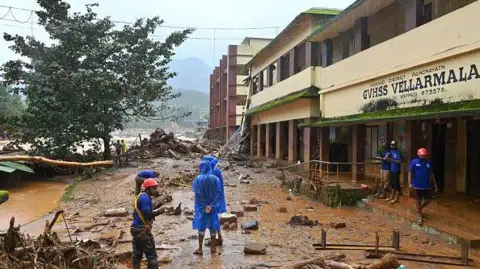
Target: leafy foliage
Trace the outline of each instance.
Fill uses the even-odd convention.
[[[19,96],[13,95],[9,93],[7,87],[0,85],[0,130],[6,129],[10,131],[13,131],[10,123],[22,115],[25,107]]]
[[[164,22],[157,17],[137,20],[133,25],[125,25],[121,29],[116,27],[109,17],[99,19],[93,9],[97,4],[86,5],[86,13],[69,13],[70,5],[62,0],[36,0],[43,10],[36,12],[40,24],[47,32],[53,41],[51,46],[30,37],[15,36],[5,33],[4,40],[14,43],[10,48],[20,56],[30,59],[31,63],[20,60],[10,61],[3,65],[4,81],[7,85],[16,85],[13,90],[26,95],[27,109],[18,124],[23,128],[22,142],[28,142],[45,155],[63,157],[71,152],[75,152],[79,143],[86,140],[103,141],[104,150],[104,158],[110,158],[110,133],[116,130],[122,130],[126,122],[137,119],[154,118],[161,120],[176,120],[179,116],[176,110],[169,107],[168,101],[178,97],[167,84],[167,80],[174,77],[175,73],[169,72],[168,67],[175,48],[184,42],[193,29],[174,32],[162,42],[153,40],[149,36]]]

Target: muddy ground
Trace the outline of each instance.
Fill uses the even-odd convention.
[[[162,268],[236,268],[258,264],[280,264],[324,255],[326,251],[317,251],[312,247],[312,243],[319,243],[322,227],[327,231],[329,243],[365,243],[374,244],[375,232],[379,232],[381,244],[389,245],[392,230],[400,230],[402,250],[441,255],[459,255],[458,248],[443,242],[439,239],[411,229],[408,225],[390,220],[370,212],[355,208],[331,209],[297,196],[287,201],[288,192],[280,188],[280,181],[275,177],[279,173],[274,169],[255,169],[237,166],[224,172],[225,184],[236,184],[236,187],[225,187],[227,203],[231,206],[255,198],[262,202],[258,212],[248,212],[238,221],[259,220],[259,230],[246,234],[239,228],[234,231],[224,231],[225,242],[218,255],[211,256],[207,250],[202,258],[192,254],[197,246],[196,231],[191,229],[191,221],[185,215],[177,216],[161,216],[157,218],[153,229],[157,245],[162,247],[158,252]],[[93,179],[81,182],[75,187],[72,201],[61,203],[60,208],[65,209],[67,216],[79,212],[76,217],[67,217],[72,232],[76,229],[97,223],[110,221],[108,225],[95,227],[90,232],[77,232],[72,237],[87,239],[114,238],[122,231],[126,232],[115,251],[127,255],[131,248],[129,229],[131,217],[104,218],[102,212],[114,208],[126,208],[132,213],[134,181],[135,174],[142,168],[158,170],[163,175],[168,175],[178,171],[197,171],[197,162],[193,160],[156,159],[142,164],[137,168],[125,168],[113,173],[106,173]],[[169,188],[173,195],[172,206],[176,206],[179,201],[183,203],[182,207],[193,208],[193,194],[189,187]],[[260,256],[247,256],[243,254],[244,245],[249,242],[259,242],[268,244],[267,254]],[[296,214],[306,215],[312,220],[318,220],[321,225],[314,227],[293,227],[286,223]],[[342,251],[349,260],[359,264],[368,264],[373,261],[363,259],[363,251]],[[454,267],[410,262],[401,262],[409,268],[452,268]],[[68,238],[64,224],[60,222],[54,227],[64,240]],[[238,179],[240,174],[249,175],[250,184],[239,184]],[[330,222],[345,222],[347,227],[340,229],[330,228]],[[287,210],[283,213],[277,212],[282,205]],[[118,268],[125,268],[123,264]]]

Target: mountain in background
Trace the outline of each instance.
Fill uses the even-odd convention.
[[[175,89],[194,89],[198,90],[202,92],[209,92],[209,76],[213,69],[207,65],[199,58],[192,57],[187,59],[179,60],[175,60],[170,63],[170,71],[177,73],[177,76],[167,82],[171,86]]]
[[[208,120],[209,106],[209,93],[193,90],[177,89],[173,92],[180,92],[183,94],[180,97],[169,101],[169,105],[179,109],[179,114],[182,114],[186,112],[191,112],[190,116],[178,119],[175,125],[181,129],[191,129],[195,128],[195,122],[202,118]],[[150,121],[144,121],[142,120],[137,122],[132,122],[127,125],[127,128],[153,129],[158,127],[166,129],[173,129],[172,123],[168,122]]]

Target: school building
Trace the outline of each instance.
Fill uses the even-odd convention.
[[[228,48],[228,54],[222,56],[218,66],[214,68],[213,72],[210,76],[210,111],[209,128],[207,132],[207,138],[225,141],[233,134],[240,124],[242,116],[245,112],[245,108],[248,91],[245,81],[248,77],[248,73],[245,68],[246,63],[260,50],[269,43],[272,39],[246,37],[240,45],[230,45]]]
[[[294,163],[314,160],[350,164],[339,167],[352,181],[363,182],[369,175],[369,163],[376,157],[382,142],[396,140],[404,157],[402,180],[404,194],[408,192],[408,162],[415,157],[418,148],[427,147],[442,194],[449,197],[461,194],[470,197],[480,197],[480,140],[477,136],[480,132],[480,35],[479,26],[480,2],[468,0],[358,0],[344,10],[312,9],[299,15],[273,40],[253,57],[246,65],[251,71],[251,104],[246,113],[250,118],[251,126],[250,147],[252,156]]]

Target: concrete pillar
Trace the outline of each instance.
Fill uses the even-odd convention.
[[[311,142],[312,136],[311,138],[312,132],[311,128],[304,128],[303,131],[303,160],[306,164],[307,163],[310,161],[311,151]],[[305,167],[308,168],[308,166]]]
[[[289,77],[293,76],[295,73],[295,48],[292,48],[289,53]]]
[[[260,92],[264,90],[264,74],[263,69],[258,75],[259,86],[257,87],[259,87],[258,90]]]
[[[319,141],[319,153],[320,161],[324,162],[328,162],[330,161],[329,157],[330,131],[330,127],[320,127],[318,131],[319,135],[318,137]],[[324,176],[323,175],[322,171],[327,169],[328,164],[321,164],[320,178]]]
[[[254,154],[255,137],[256,135],[255,130],[255,126],[251,125],[250,140],[250,156],[252,156],[253,158]]]
[[[282,130],[282,126],[281,122],[277,122],[276,125],[276,148],[276,159],[279,160],[283,160],[284,154],[285,154],[282,149],[282,143],[285,143],[284,138],[284,136]]]
[[[355,165],[355,163],[362,163],[365,162],[365,133],[366,135],[365,125],[360,124],[352,126],[352,163],[354,163],[352,166],[352,181],[354,182],[361,181],[365,179],[365,169],[364,165]]]
[[[312,42],[306,42],[305,45],[305,65],[307,68],[312,66],[313,64],[314,51],[314,47]]]
[[[331,39],[327,39],[322,42],[322,67],[325,67],[323,68],[330,66],[333,62],[333,40]]]
[[[266,139],[265,146],[265,155],[266,159],[270,159],[272,157],[272,153],[271,148],[272,150],[271,143],[271,137],[270,133],[271,129],[270,124],[267,123],[265,126],[265,141]]]
[[[262,131],[261,124],[260,124],[258,125],[257,126],[257,156],[258,158],[262,158],[263,157],[262,147]]]
[[[424,4],[424,0],[406,0],[404,1],[405,7],[405,27],[406,32],[410,31],[421,25],[422,13],[423,8]]]
[[[295,120],[289,120],[288,125],[288,161],[291,163],[296,163],[298,158],[297,153],[297,146],[298,148],[297,142],[298,134],[296,122]]]
[[[277,61],[277,73],[276,71],[277,78],[277,82],[283,81],[282,80],[282,73],[281,71],[282,67],[282,63],[283,61],[281,56]]]
[[[362,17],[358,19],[357,19],[354,26],[354,49],[353,53],[355,54],[360,52],[368,48],[368,18],[366,17]]]
[[[458,118],[457,121],[457,171],[456,186],[457,192],[466,193],[467,163],[467,135],[466,120]]]
[[[416,157],[415,141],[412,141],[414,137],[413,134],[413,122],[407,120],[405,123],[405,148],[404,152],[406,156],[402,156],[404,157],[406,163],[409,163],[409,161]],[[412,197],[414,193],[410,190],[408,180],[408,170],[403,172],[405,173],[401,173],[401,179],[403,183],[403,194]]]

